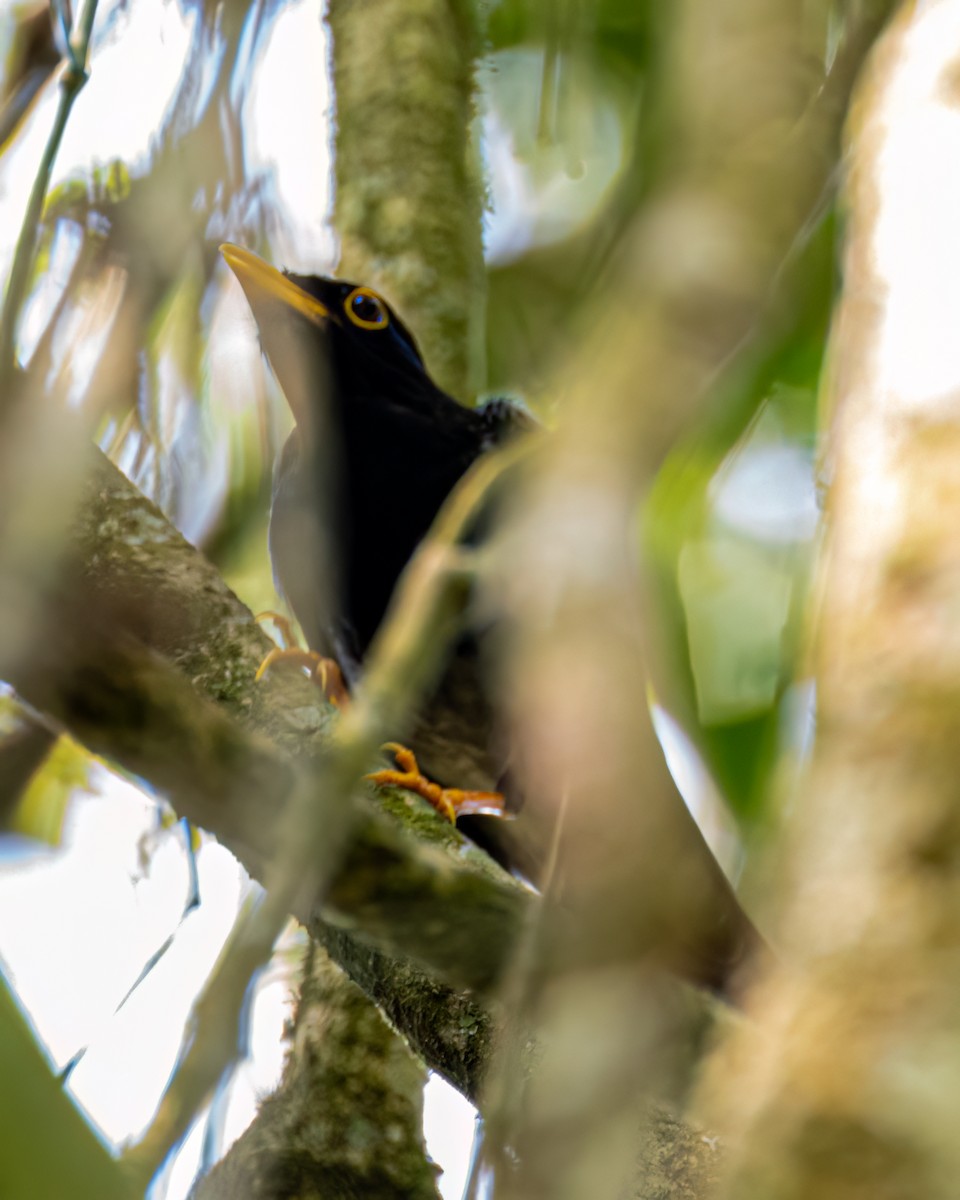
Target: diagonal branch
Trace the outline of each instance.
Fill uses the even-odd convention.
[[[270,643],[215,571],[103,456],[97,456],[81,499],[70,542],[74,562],[48,602],[43,645],[26,661],[0,663],[0,676],[8,679],[28,702],[53,716],[90,747],[166,794],[181,814],[218,836],[261,879],[276,848],[277,830],[298,776],[321,751],[331,720],[313,687],[300,677],[275,675],[255,687],[253,673]],[[364,800],[353,799],[353,843],[320,911],[301,889],[293,909],[365,987],[404,996],[391,1015],[428,1063],[469,1094],[475,1094],[490,1030],[490,1016],[479,1003],[455,990],[467,988],[486,996],[493,990],[530,898],[525,891],[418,802],[399,796],[383,800],[389,819]],[[435,844],[428,846],[399,829],[398,820]]]

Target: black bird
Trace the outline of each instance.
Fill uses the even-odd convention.
[[[297,423],[281,453],[275,479],[268,541],[277,584],[296,615],[311,649],[335,660],[349,688],[358,679],[364,656],[384,615],[396,581],[457,481],[481,454],[534,422],[517,407],[500,399],[471,410],[453,400],[430,380],[413,336],[385,300],[370,288],[337,280],[279,272],[247,250],[225,245],[221,252],[242,285],[257,322],[261,342]],[[482,680],[476,639],[468,633],[459,642],[436,694],[424,708],[409,741],[421,768],[429,778],[488,797],[494,807],[504,766],[493,745],[493,716]],[[397,482],[398,465],[404,466],[402,481]]]
[[[326,278],[281,272],[248,251],[228,244],[220,249],[251,305],[264,349],[297,423],[278,460],[270,525],[270,551],[277,583],[297,617],[312,650],[336,660],[349,686],[357,680],[366,652],[386,610],[394,585],[451,490],[480,455],[533,423],[519,408],[499,400],[472,411],[445,394],[429,377],[413,336],[386,301],[369,287]],[[440,784],[486,792],[504,788],[506,756],[497,741],[495,716],[484,681],[476,637],[468,631],[458,643],[435,695],[424,705],[409,741],[423,771]],[[689,930],[670,956],[681,971],[700,982],[722,990],[738,963],[761,941],[679,797],[692,862],[699,863],[710,901],[709,930]],[[469,815],[460,824],[503,863],[537,883],[547,858],[551,834],[521,817],[515,822]]]

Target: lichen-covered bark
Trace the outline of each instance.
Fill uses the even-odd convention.
[[[939,283],[948,284],[938,245],[954,241],[960,190],[942,160],[953,145],[936,137],[956,121],[960,5],[906,5],[876,55],[850,127],[849,234],[842,300],[835,328],[827,545],[823,556],[812,657],[817,679],[817,732],[812,764],[792,801],[780,869],[784,954],[791,966],[759,989],[752,1004],[762,1028],[754,1043],[737,1037],[714,1065],[711,1090],[735,1137],[727,1197],[801,1200],[806,1197],[944,1200],[957,1195],[960,1161],[956,1122],[960,1093],[960,801],[957,764],[960,725],[960,391],[930,381],[919,359],[895,376],[886,372],[892,346],[915,341],[919,316],[910,291],[923,278],[923,304],[937,303]],[[904,142],[912,144],[911,203],[887,207],[892,162],[901,162]],[[952,305],[951,289],[938,302]]]
[[[347,1200],[364,1195],[384,1200],[435,1200],[437,1171],[426,1158],[423,1140],[421,1095],[424,1070],[403,1043],[383,1021],[375,1005],[337,969],[318,946],[309,955],[284,1075],[279,1089],[264,1101],[256,1120],[221,1163],[195,1187],[191,1200]]]
[[[636,1163],[636,1179],[631,1193],[638,1200],[703,1200],[712,1195],[722,1167],[723,1150],[718,1139],[660,1106],[646,1112]]]
[[[191,819],[216,834],[257,873],[267,865],[290,759],[276,749],[307,756],[321,744],[329,717],[312,687],[296,675],[274,674],[261,685],[253,684],[255,666],[270,643],[215,571],[109,463],[98,457],[75,522],[71,544],[83,569],[55,599],[45,656],[15,666],[10,676],[33,701],[56,716],[87,744],[167,793]],[[374,813],[369,798],[350,855],[322,913],[302,913],[312,933],[380,1005],[418,1054],[471,1098],[477,1099],[496,1029],[496,1010],[434,976],[445,976],[488,996],[494,989],[523,917],[524,892],[505,879],[499,869],[417,801],[399,794],[382,798],[392,818],[415,828],[420,846]],[[656,1153],[670,1159],[674,1138],[668,1127]]]
[[[392,960],[382,952],[328,923],[324,925],[311,925],[311,933],[363,988],[427,1063],[444,1062],[443,1075],[468,1098],[477,1103],[497,1024],[496,1009],[479,1006],[468,993],[459,992],[440,982],[425,981],[422,974]]]
[[[483,309],[484,285],[480,219],[482,198],[477,149],[471,144],[474,62],[479,49],[477,18],[472,0],[331,0],[328,17],[333,36],[333,73],[337,104],[337,137],[335,223],[342,246],[341,274],[380,288],[414,330],[432,375],[442,387],[462,399],[471,396],[480,384],[473,361],[482,343],[476,323]]]

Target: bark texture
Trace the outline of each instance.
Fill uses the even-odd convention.
[[[191,1200],[328,1200],[368,1196],[391,1200],[436,1200],[436,1170],[426,1157],[422,1131],[423,1068],[359,988],[352,984],[316,945],[310,951],[284,1076],[278,1090],[264,1101],[257,1118],[224,1159],[194,1189]]]
[[[482,382],[478,361],[481,343],[478,328],[485,292],[481,236],[482,191],[477,152],[470,133],[474,112],[474,65],[480,42],[477,12],[471,0],[331,0],[328,17],[333,36],[333,73],[337,102],[337,140],[335,222],[343,247],[339,273],[383,290],[416,334],[431,373],[442,388],[461,399],[472,397]]]

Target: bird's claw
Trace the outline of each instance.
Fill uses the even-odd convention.
[[[499,793],[465,790],[454,788],[443,788],[422,774],[414,754],[410,749],[398,743],[388,741],[383,748],[393,754],[397,765],[397,769],[385,769],[365,775],[366,779],[380,786],[395,786],[411,791],[425,799],[442,815],[453,823],[461,816],[479,814],[504,816],[506,811],[504,797]]]
[[[308,670],[310,680],[321,688],[327,700],[336,707],[341,708],[348,699],[348,691],[339,666],[336,661],[311,650],[305,650],[294,644],[295,640],[289,620],[280,614],[269,611],[257,615],[256,620],[270,619],[279,627],[288,648],[275,647],[269,651],[259,666],[254,679],[259,682],[270,669],[280,662]]]

